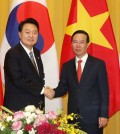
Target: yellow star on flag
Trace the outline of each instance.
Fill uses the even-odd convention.
[[[87,12],[85,8],[80,1],[81,0],[77,0],[77,22],[68,26],[67,26],[66,30],[66,34],[70,35],[71,36],[76,30],[80,30],[80,29],[84,30],[88,32],[90,36],[91,42],[104,47],[111,49],[113,49],[112,47],[105,37],[100,30],[103,25],[108,18],[109,16],[108,12],[103,13],[95,16],[93,17],[90,16],[88,12]]]

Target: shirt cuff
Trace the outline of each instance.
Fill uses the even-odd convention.
[[[39,94],[43,95],[44,93],[45,87],[43,87],[41,93]]]

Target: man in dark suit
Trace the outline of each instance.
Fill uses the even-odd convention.
[[[44,84],[44,71],[42,62],[39,50],[34,47],[38,40],[39,29],[39,25],[37,21],[35,19],[31,18],[27,18],[27,19],[23,21],[19,24],[18,31],[20,41],[17,45],[7,51],[5,58],[4,66],[5,80],[5,87],[4,106],[5,106],[9,109],[15,111],[23,109],[25,106],[30,105],[34,105],[42,109],[44,108],[44,96],[45,95],[41,94]],[[29,58],[31,58],[29,54],[31,52],[32,54],[32,59]]]
[[[89,134],[102,134],[103,132],[103,127],[107,125],[108,119],[108,101],[109,103],[108,81],[105,63],[101,60],[92,56],[87,53],[87,50],[89,42],[89,37],[88,33],[82,30],[77,30],[79,31],[74,32],[71,39],[72,43],[72,49],[76,56],[74,58],[63,64],[60,79],[58,86],[53,90],[48,87],[48,89],[45,89],[44,94],[50,98],[55,97],[59,97],[65,95],[68,91],[68,114],[73,113],[79,114],[81,118],[80,118],[76,121],[79,121],[81,129],[88,133]],[[77,76],[78,64],[81,64],[81,68],[82,74],[79,83]],[[81,60],[81,63],[78,63],[79,60]]]

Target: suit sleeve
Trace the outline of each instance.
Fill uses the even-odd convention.
[[[100,117],[104,117],[108,118],[108,114],[109,102],[109,92],[108,79],[107,74],[106,67],[104,62],[101,62],[100,67],[99,65],[98,79],[100,91],[100,95],[101,103],[99,104],[101,104],[100,108],[101,106],[100,111]]]
[[[55,91],[55,96],[53,97],[60,97],[66,94],[68,89],[67,78],[67,74],[65,73],[67,73],[65,64],[63,64],[61,72],[60,79],[58,86],[54,89]]]

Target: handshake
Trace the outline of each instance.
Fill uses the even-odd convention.
[[[54,97],[55,93],[55,91],[51,88],[48,86],[47,85],[44,89],[44,95],[50,99],[52,99]]]

